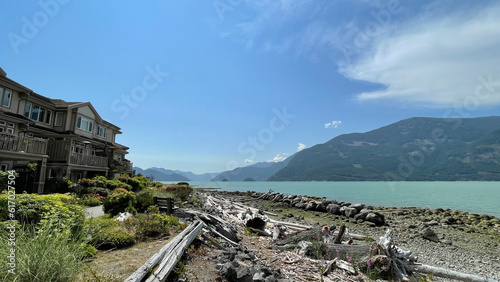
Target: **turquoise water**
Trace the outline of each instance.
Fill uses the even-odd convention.
[[[446,208],[482,214],[488,214],[500,218],[500,182],[189,182],[193,186],[201,188],[220,188],[227,191],[253,191],[266,192],[270,189],[276,192],[290,194],[316,196],[354,203],[362,203],[375,206],[383,206],[437,208]]]

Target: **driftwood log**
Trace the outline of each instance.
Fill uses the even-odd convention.
[[[143,281],[150,272],[160,264],[157,270],[153,275],[149,277],[147,281],[165,281],[168,275],[177,262],[187,246],[192,242],[204,226],[203,222],[199,221],[195,221],[186,228],[151,257],[148,261],[125,280],[127,282],[138,282]],[[172,266],[170,262],[175,262]],[[160,276],[160,271],[163,276]]]

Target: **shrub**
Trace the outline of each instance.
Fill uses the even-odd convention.
[[[97,206],[101,205],[105,197],[102,196],[98,194],[85,194],[87,195],[83,195],[79,200],[79,204],[85,206]]]
[[[8,273],[9,266],[5,263],[0,264],[0,281],[33,281],[37,282],[52,281],[74,281],[84,266],[83,259],[85,256],[80,246],[83,242],[83,236],[75,236],[70,227],[60,224],[55,221],[45,221],[37,225],[26,224],[21,228],[16,231],[16,263],[15,276]],[[7,244],[0,244],[0,257],[7,257],[10,252],[10,246]],[[7,234],[4,230],[0,230],[1,242],[7,242]]]
[[[44,189],[44,193],[48,194],[55,193],[66,193],[71,192],[69,187],[73,184],[70,180],[64,177],[62,178],[48,178],[45,183]]]
[[[156,237],[160,236],[169,235],[169,228],[174,226],[178,226],[180,221],[175,217],[166,215],[154,212],[156,213],[150,213],[140,214],[136,217],[130,218],[125,221],[125,223],[130,229],[134,231],[138,240],[144,240],[148,238]]]
[[[75,193],[76,195],[81,196],[87,194],[89,194],[93,192],[93,188],[91,187],[84,186],[78,183],[73,183],[68,188],[71,193]]]
[[[161,182],[157,181],[150,183],[150,186],[154,188],[161,188],[165,185]]]
[[[135,192],[140,191],[145,188],[142,185],[141,187],[141,182],[138,180],[134,178],[130,178],[127,174],[125,174],[116,179],[131,186],[131,190]]]
[[[174,196],[182,201],[186,201],[190,195],[193,191],[193,187],[187,185],[171,184],[173,185],[166,185],[161,188],[167,192],[174,194]]]
[[[110,193],[110,189],[106,188],[98,187],[94,187],[93,189],[93,193],[95,194],[99,194],[100,196],[107,197]]]
[[[91,179],[83,178],[79,180],[79,184],[84,187],[93,187],[95,186],[95,182]]]
[[[145,212],[148,208],[154,204],[153,196],[153,192],[151,190],[147,189],[137,193],[136,196],[137,202],[135,208],[136,208],[138,212]]]
[[[137,201],[134,192],[129,192],[122,188],[119,188],[114,190],[111,194],[106,197],[103,202],[104,212],[112,215],[116,215],[120,212],[124,212],[128,207],[130,202],[131,206],[135,206]]]
[[[106,188],[112,189],[119,188],[123,188],[129,191],[133,190],[132,189],[132,186],[128,184],[122,182],[115,178],[116,179],[110,180],[109,179],[106,183]]]
[[[17,209],[16,212],[16,219],[23,223],[37,224],[45,216],[49,215],[72,226],[74,225],[81,226],[83,223],[84,216],[85,214],[81,206],[77,205],[77,200],[75,196],[64,194],[38,195],[36,194],[18,194],[15,201]],[[7,209],[0,209],[0,221],[8,220]],[[3,194],[0,197],[0,206],[6,207],[8,203],[7,195]]]
[[[106,177],[102,176],[96,176],[91,180],[93,180],[96,186],[99,187],[105,188],[108,186],[106,186],[108,179],[107,181]]]
[[[148,188],[150,183],[149,184],[149,179],[146,177],[139,174],[140,175],[138,175],[133,178],[140,182],[141,190]]]
[[[133,245],[136,241],[136,237],[130,229],[124,223],[116,221],[106,216],[87,220],[87,224],[89,232],[90,238],[90,244],[94,246],[98,249],[104,250],[114,248],[120,248],[127,247]]]

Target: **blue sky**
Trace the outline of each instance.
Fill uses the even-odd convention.
[[[23,3],[0,1],[0,65],[11,78],[43,95],[70,101],[90,101],[103,118],[121,127],[123,132],[116,141],[130,147],[129,159],[142,169],[155,166],[198,173],[217,172],[262,161],[278,161],[304,148],[323,143],[340,134],[368,131],[402,119],[418,116],[443,117],[469,117],[499,115],[500,105],[500,4],[496,1],[394,1],[300,0],[128,1],[100,1],[42,0]]]

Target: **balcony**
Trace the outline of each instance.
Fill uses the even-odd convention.
[[[0,150],[6,150],[10,151],[27,153],[32,154],[46,155],[47,151],[47,145],[48,141],[43,139],[18,136],[9,135],[0,133]]]
[[[98,167],[107,167],[108,165],[108,159],[107,157],[103,157],[91,155],[87,155],[79,153],[75,153],[73,152],[70,157],[70,164],[77,165],[95,166]]]

